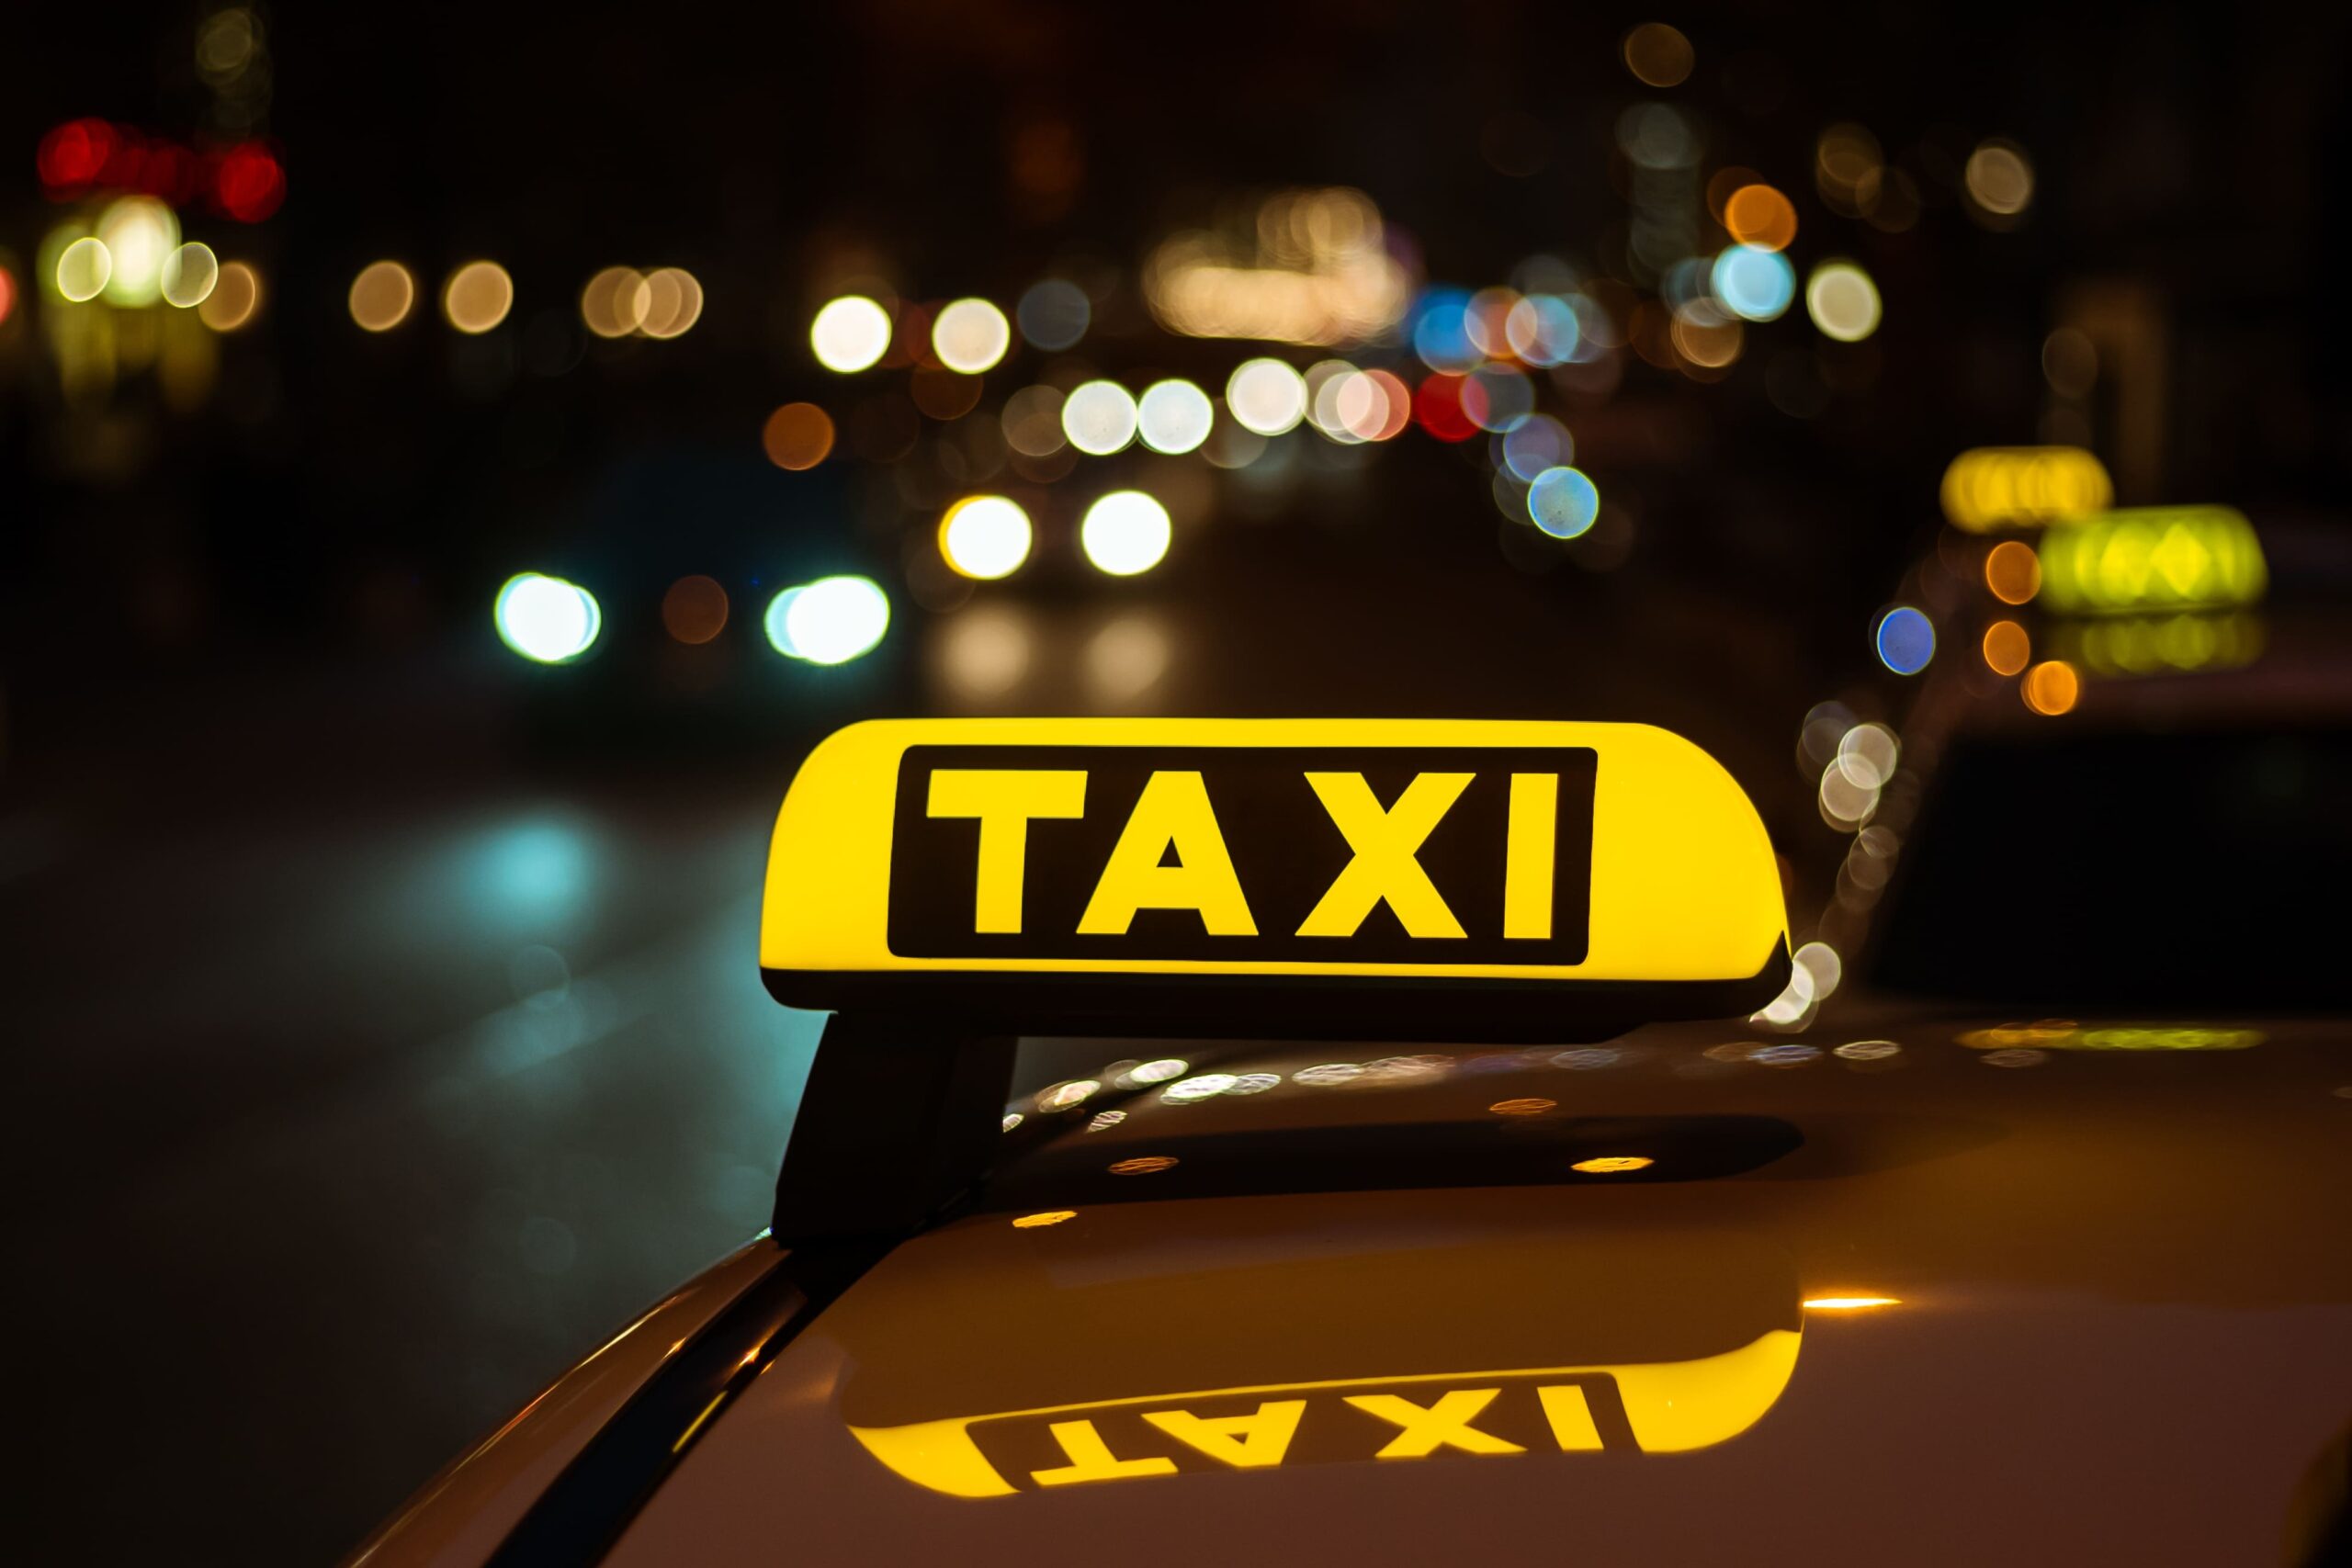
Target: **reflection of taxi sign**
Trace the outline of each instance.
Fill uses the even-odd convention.
[[[2043,537],[2039,551],[2044,604],[2064,614],[2226,609],[2255,604],[2267,590],[2267,566],[2253,527],[2242,513],[2222,505],[2126,509],[2107,513]]]
[[[773,840],[762,941],[763,966],[777,997],[795,1005],[898,1012],[940,1010],[1028,1022],[1148,1014],[1164,1028],[1294,1034],[1327,1029],[1555,1034],[1583,1001],[1641,1018],[1730,1013],[1770,999],[1786,965],[1784,917],[1772,850],[1751,806],[1722,767],[1687,741],[1649,726],[1487,721],[965,720],[868,722],[837,733],[811,753],[783,805]],[[1250,1017],[1223,1010],[1244,990],[1261,1004]]]

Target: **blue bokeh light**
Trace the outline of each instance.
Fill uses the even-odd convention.
[[[1917,674],[1929,664],[1936,648],[1936,636],[1933,625],[1922,611],[1901,604],[1886,612],[1878,621],[1873,638],[1876,653],[1883,664],[1895,674],[1906,676]]]
[[[1795,276],[1792,265],[1780,252],[1745,244],[1735,244],[1723,250],[1713,264],[1711,281],[1714,295],[1734,313],[1749,321],[1763,321],[1776,319],[1789,310],[1795,294]]]
[[[1416,354],[1433,369],[1457,372],[1468,370],[1485,357],[1469,337],[1467,313],[1470,295],[1464,289],[1438,287],[1425,291],[1417,302],[1412,337]]]
[[[1577,537],[1589,531],[1596,521],[1600,503],[1597,487],[1589,478],[1574,467],[1555,467],[1540,473],[1530,486],[1527,509],[1535,525],[1546,535],[1562,539]]]

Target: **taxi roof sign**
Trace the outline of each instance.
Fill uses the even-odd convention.
[[[1037,1032],[1549,1040],[1655,1019],[1740,1014],[1771,998],[1786,977],[1787,931],[1776,860],[1754,807],[1719,763],[1679,736],[1644,725],[1464,720],[972,719],[867,721],[835,733],[810,753],[787,793],[774,831],[763,908],[761,963],[771,991],[791,1006],[956,1019],[961,1027]]]

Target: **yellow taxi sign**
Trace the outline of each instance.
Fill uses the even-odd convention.
[[[811,752],[787,795],[774,831],[763,914],[761,959],[772,991],[790,1005],[879,1011],[944,1011],[1031,1026],[1081,1018],[1101,1031],[1553,1037],[1583,995],[1639,1017],[1727,1015],[1769,999],[1786,970],[1786,922],[1774,855],[1755,809],[1722,766],[1686,740],[1651,726],[1521,721],[989,719],[868,722],[837,732]],[[1240,1016],[1228,1006],[1239,990],[1257,1000]]]
[[[2256,604],[2267,588],[2267,564],[2253,526],[2243,513],[2227,506],[2199,505],[2122,509],[2086,518],[2068,529],[2045,536],[2038,550],[2044,604],[2062,614],[2092,614],[2227,609]]]
[[[2045,525],[2102,511],[2113,503],[2111,479],[2096,456],[2078,447],[2055,446],[1976,448],[1961,453],[1947,468],[1939,493],[1945,515],[1955,526],[1973,532]]]

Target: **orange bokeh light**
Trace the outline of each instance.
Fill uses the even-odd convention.
[[[770,415],[762,431],[762,445],[770,460],[781,468],[800,471],[814,468],[830,454],[835,440],[835,427],[823,409],[806,401],[784,404]]]
[[[2049,660],[2035,666],[2029,671],[2021,684],[2022,694],[2028,706],[2037,713],[2052,716],[2068,713],[2077,705],[2080,694],[2080,680],[2074,667],[2062,660]]]
[[[2005,676],[2014,675],[2025,669],[2030,659],[2030,639],[2024,627],[2013,620],[2000,620],[1986,628],[1982,644],[1983,656],[1987,666],[1996,673]]]
[[[2007,540],[1996,546],[1988,554],[1984,568],[1984,577],[1990,592],[2006,604],[2024,604],[2032,599],[2040,589],[2041,572],[2033,547],[2018,540]]]
[[[664,594],[660,612],[666,630],[679,642],[694,645],[707,643],[717,637],[728,620],[729,599],[722,586],[711,577],[695,574],[674,581]]]
[[[1724,204],[1724,221],[1727,232],[1739,243],[1769,250],[1783,250],[1795,239],[1798,217],[1789,198],[1771,186],[1756,184],[1746,186],[1734,192]]]

